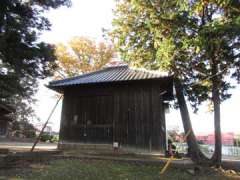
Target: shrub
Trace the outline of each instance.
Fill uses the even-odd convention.
[[[27,132],[26,130],[24,134],[26,138],[35,138],[36,136],[36,131],[34,130],[28,130]]]
[[[54,143],[59,141],[59,136],[58,135],[54,135],[50,141],[50,142]]]
[[[46,142],[52,142],[50,143],[58,142],[59,138],[58,135],[51,135],[48,133],[44,132],[41,136],[40,139],[41,141]]]
[[[45,142],[49,141],[54,137],[48,133],[44,132],[43,132],[40,138],[41,141]]]

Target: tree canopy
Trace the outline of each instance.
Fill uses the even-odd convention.
[[[196,110],[201,103],[207,101],[211,101],[214,107],[215,141],[216,142],[215,151],[218,155],[216,159],[218,164],[220,163],[221,145],[220,110],[220,102],[230,97],[228,90],[232,87],[230,80],[232,78],[239,81],[240,75],[240,55],[239,51],[240,35],[240,10],[240,2],[233,0],[195,0],[197,1],[179,0],[168,1],[162,0],[121,0],[117,2],[117,7],[115,13],[115,20],[113,21],[114,29],[111,34],[124,58],[135,66],[142,66],[153,69],[166,69],[172,73],[176,78],[180,79],[185,92],[191,104]]]
[[[200,103],[208,98],[211,99],[210,94],[203,94],[203,89],[207,90],[210,85],[207,81],[212,74],[210,70],[210,60],[214,53],[218,55],[219,67],[219,71],[222,77],[225,75],[234,77],[239,81],[239,33],[239,27],[240,23],[239,12],[239,3],[232,1],[193,1],[175,0],[170,2],[163,0],[150,0],[130,1],[120,0],[118,3],[115,13],[115,20],[113,21],[114,29],[111,34],[125,60],[136,66],[142,66],[153,69],[166,69],[178,75],[185,83],[187,92],[191,90],[189,98],[192,105],[196,108]],[[223,100],[229,97],[226,90],[231,86],[225,81],[221,85],[221,96]],[[193,92],[200,93],[196,99]],[[217,47],[218,51],[214,52]]]
[[[57,58],[57,62],[56,60],[57,65],[56,78],[61,78],[61,75],[69,77],[75,76],[80,74],[89,72],[94,71],[99,69],[110,61],[113,56],[114,52],[113,46],[103,42],[97,43],[94,41],[88,38],[82,37],[74,37],[73,39],[69,41],[66,45],[61,43],[56,45],[55,54]]]
[[[50,75],[55,66],[54,46],[40,41],[39,38],[42,31],[50,30],[51,25],[47,18],[42,14],[51,8],[57,8],[62,5],[70,6],[70,0],[24,0],[26,1],[18,0],[1,0],[0,3],[0,99],[3,103],[7,103],[19,108],[19,103],[23,104],[23,108],[33,101],[32,96],[36,92],[38,83],[37,84],[37,79],[42,79]]]

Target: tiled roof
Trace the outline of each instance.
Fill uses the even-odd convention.
[[[16,111],[15,110],[12,106],[5,104],[2,102],[0,102],[0,112],[5,112],[5,114],[11,113]]]
[[[74,77],[61,80],[53,81],[49,83],[48,87],[52,88],[57,87],[61,87],[74,85],[91,84],[97,83],[114,82],[130,81],[137,80],[156,79],[160,79],[169,76],[165,73],[162,73],[156,72],[137,69],[132,69],[125,65],[125,66],[110,67],[97,71],[89,73]]]

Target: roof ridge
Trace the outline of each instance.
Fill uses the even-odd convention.
[[[122,64],[124,65],[111,66],[104,67],[104,69],[108,69],[121,68],[128,68],[130,67],[126,64]]]
[[[115,68],[124,67],[122,66],[115,66],[113,67],[108,67],[95,71],[86,73],[72,77],[66,78],[59,80],[51,81],[50,84],[59,83],[63,81],[69,80],[73,80],[84,77],[91,75],[93,75],[97,73],[102,72]]]
[[[130,68],[126,65],[122,66],[116,66],[108,67],[101,69],[97,71],[87,73],[77,76],[60,80],[50,82],[48,86],[49,87],[67,86],[71,85],[84,84],[95,83],[112,82],[121,81],[138,80],[153,79],[157,79],[171,76],[169,73],[165,72],[146,70],[148,69]]]
[[[165,71],[150,70],[143,68],[137,68],[131,67],[130,70],[132,70],[140,72],[148,73],[158,75],[169,75],[169,73]]]
[[[4,104],[4,102],[0,101],[0,108],[2,108],[10,112],[11,111],[15,111],[15,108],[12,106],[8,104]]]

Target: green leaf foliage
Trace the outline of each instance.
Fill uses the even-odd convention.
[[[49,30],[51,25],[47,18],[43,16],[43,13],[50,8],[56,8],[63,5],[70,6],[70,1],[68,0],[14,0],[1,0],[0,3],[0,101],[3,103],[10,104],[16,107],[17,111],[24,111],[23,109],[19,109],[19,107],[26,108],[30,108],[29,104],[33,102],[32,98],[38,87],[38,79],[42,79],[50,75],[55,66],[54,46],[43,42],[40,42],[38,38],[42,31]],[[23,106],[18,106],[20,102]]]
[[[231,96],[228,91],[232,87],[230,79],[240,80],[240,54],[239,50],[240,44],[240,2],[233,0],[174,0],[170,1],[162,0],[118,0],[115,11],[115,17],[113,23],[113,29],[110,34],[118,49],[122,54],[123,59],[127,61],[132,65],[158,70],[167,70],[176,77],[181,79],[185,88],[185,92],[191,104],[196,110],[201,103],[205,101],[212,101],[213,78],[218,79],[217,87],[220,92],[221,100],[223,101]],[[213,65],[216,66],[216,72],[213,72]]]

